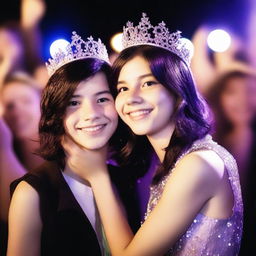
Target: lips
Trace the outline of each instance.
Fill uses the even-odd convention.
[[[127,111],[127,115],[129,115],[132,119],[137,120],[142,119],[148,115],[152,110],[153,109],[139,109],[141,110],[136,110],[128,112]]]
[[[96,133],[102,130],[107,124],[101,124],[97,125],[84,127],[79,127],[78,130],[84,131],[90,133]]]

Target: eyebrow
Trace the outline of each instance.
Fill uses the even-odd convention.
[[[154,77],[152,73],[147,73],[149,74],[145,74],[138,77],[137,80],[142,80],[143,78],[150,77]],[[117,82],[117,85],[121,84],[125,84],[126,82],[123,80],[121,80]]]
[[[94,94],[94,96],[98,96],[104,94],[108,94],[112,95],[110,91],[108,90],[104,90],[106,91],[101,91]],[[77,98],[82,97],[82,95],[78,95],[74,94],[73,96],[72,94],[72,98]]]

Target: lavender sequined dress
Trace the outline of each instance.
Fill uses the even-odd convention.
[[[215,151],[223,160],[228,174],[234,197],[234,203],[232,216],[227,219],[217,219],[208,217],[200,213],[196,216],[188,229],[168,252],[166,255],[173,256],[208,256],[206,255],[215,256],[234,256],[239,254],[240,244],[242,234],[243,216],[243,206],[241,194],[240,184],[236,161],[234,159],[225,149],[212,140],[212,136],[208,135],[204,138],[194,142],[190,149],[180,156],[176,163],[177,164],[179,160],[187,154],[194,151],[206,149]],[[151,186],[150,191],[150,197],[145,220],[158,202],[161,196],[168,178],[171,177],[172,169],[169,174],[162,179],[157,185]]]

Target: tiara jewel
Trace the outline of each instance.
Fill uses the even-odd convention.
[[[88,37],[86,42],[74,31],[73,30],[71,39],[72,39],[71,43],[67,45],[67,47],[63,50],[59,48],[58,51],[53,57],[48,59],[48,62],[46,62],[46,67],[48,71],[49,75],[51,75],[59,68],[65,64],[76,60],[88,58],[95,58],[103,60],[107,62],[108,63],[110,63],[106,47],[101,41],[102,40],[95,41],[92,36]]]
[[[172,33],[171,34],[163,21],[156,26],[152,26],[148,18],[145,13],[142,13],[142,17],[140,22],[138,26],[133,26],[133,23],[129,21],[127,23],[123,28],[123,34],[122,41],[123,49],[133,46],[140,45],[150,45],[160,47],[168,50],[179,56],[182,59],[188,64],[190,63],[191,53],[185,43],[181,38],[181,32],[179,31]]]

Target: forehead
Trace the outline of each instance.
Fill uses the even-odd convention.
[[[224,89],[235,89],[239,90],[250,89],[255,89],[256,87],[256,79],[254,79],[250,77],[234,77],[229,79],[226,84],[226,88]]]
[[[127,62],[122,68],[119,75],[119,79],[125,78],[126,79],[131,78],[129,79],[136,78],[142,75],[142,74],[146,74],[151,73],[150,67],[148,61],[144,58],[140,56],[136,56]]]
[[[97,73],[93,76],[89,77],[89,78],[84,80],[79,83],[75,91],[75,94],[84,93],[82,94],[88,95],[96,93],[102,91],[109,91],[109,85],[106,76],[103,72],[98,72],[100,73]]]
[[[6,84],[2,90],[1,93],[1,97],[3,100],[3,101],[11,99],[14,99],[22,97],[40,97],[40,95],[39,93],[35,88],[30,85],[26,84],[22,82],[11,82],[7,84]]]

